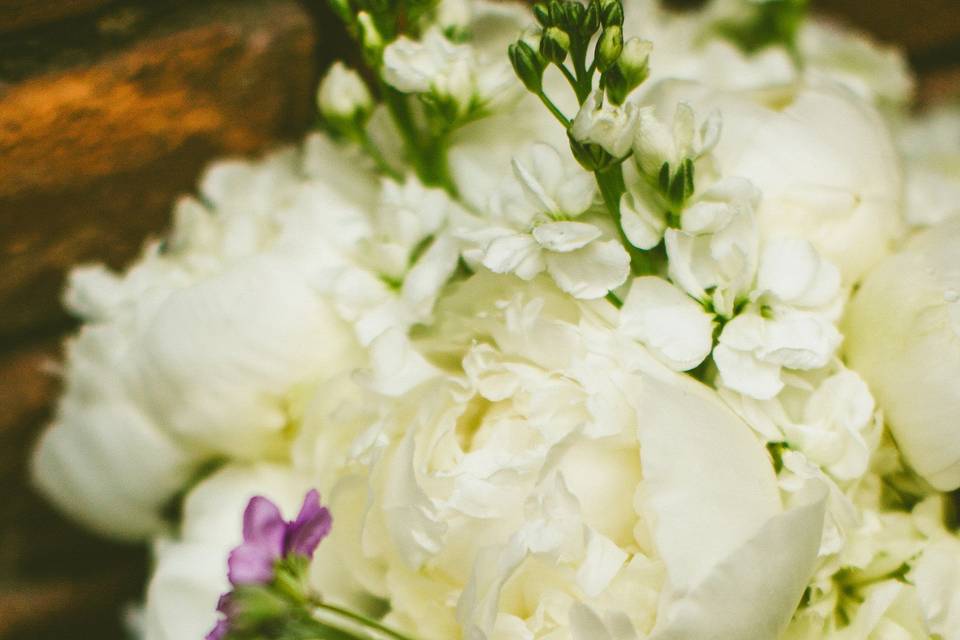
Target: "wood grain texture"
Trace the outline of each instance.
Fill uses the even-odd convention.
[[[280,0],[223,1],[178,8],[165,15],[132,45],[107,54],[88,65],[50,71],[0,87],[0,260],[0,302],[7,308],[0,318],[0,340],[21,334],[33,327],[63,321],[57,298],[65,268],[78,261],[103,260],[118,266],[132,257],[146,235],[165,226],[171,202],[178,193],[191,190],[201,166],[215,155],[255,153],[299,132],[311,121],[316,73],[312,22],[296,2]]]

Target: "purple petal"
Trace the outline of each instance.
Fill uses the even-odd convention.
[[[255,496],[249,502],[244,512],[243,519],[243,538],[245,543],[253,543],[275,549],[278,557],[282,552],[286,526],[279,509],[273,502],[266,498],[259,496]]]
[[[280,556],[271,548],[249,542],[245,542],[231,551],[228,560],[228,580],[235,586],[246,584],[264,584],[270,582],[274,576],[274,562]]]
[[[311,557],[321,540],[329,534],[332,526],[332,517],[328,509],[320,504],[319,495],[316,490],[311,490],[307,494],[296,520],[288,526],[284,546],[284,555],[294,554]]]
[[[221,618],[216,624],[216,626],[205,636],[205,640],[221,640],[226,637],[229,630],[229,626],[227,620]]]

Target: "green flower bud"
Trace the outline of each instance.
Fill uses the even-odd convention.
[[[349,1],[350,0],[330,0],[330,6],[340,19],[349,24],[354,20],[354,13]]]
[[[382,54],[384,46],[383,39],[370,14],[362,10],[357,16],[357,22],[359,29],[360,40],[365,56],[370,60],[379,60]]]
[[[624,21],[624,14],[621,0],[600,0],[600,21],[605,27],[614,26],[622,26]]]
[[[565,26],[571,30],[578,30],[585,16],[585,6],[577,2],[568,2],[565,6]]]
[[[601,71],[605,71],[611,67],[617,60],[620,56],[623,49],[623,38],[621,26],[612,26],[604,29],[597,43],[595,51],[595,59],[598,67]]]
[[[565,13],[562,3],[558,0],[550,0],[548,6],[548,12],[550,23],[550,25],[564,25]]]
[[[540,42],[540,53],[545,59],[558,65],[562,64],[567,55],[570,45],[570,37],[566,32],[556,27],[549,27],[544,32]]]
[[[538,2],[533,7],[533,13],[535,18],[539,24],[545,27],[552,26],[552,21],[549,12],[548,6],[542,2]]]
[[[581,166],[586,170],[591,172],[596,171],[601,171],[608,168],[618,160],[597,144],[580,142],[573,136],[572,131],[568,131],[568,138],[572,154]]]
[[[611,102],[618,105],[623,103],[628,95],[649,76],[649,58],[652,47],[652,42],[633,38],[624,44],[619,58],[601,75],[601,84],[604,88]]]
[[[649,60],[653,45],[650,41],[637,38],[630,38],[623,46],[622,52],[617,62],[631,90],[641,84],[649,75]]]
[[[596,32],[600,25],[599,10],[598,0],[592,0],[586,8],[582,22],[580,23],[581,33],[584,37],[590,36]]]
[[[546,62],[527,42],[521,40],[509,45],[508,54],[512,65],[517,75],[529,91],[539,94],[542,90],[542,78]]]

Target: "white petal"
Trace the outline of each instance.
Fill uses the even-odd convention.
[[[656,548],[667,567],[670,583],[679,591],[692,589],[781,510],[775,475],[766,453],[747,426],[721,402],[712,390],[692,380],[678,377],[672,384],[647,377],[639,384],[634,397],[638,412],[638,433],[646,494],[642,504],[651,522]]]
[[[662,216],[655,213],[640,196],[628,191],[621,196],[620,207],[620,221],[622,229],[628,240],[633,246],[645,250],[651,249],[661,242],[666,227],[666,223]]]
[[[827,491],[821,482],[811,481],[803,504],[786,512],[774,515],[751,536],[713,567],[701,582],[690,587],[684,584],[673,584],[673,593],[660,614],[650,640],[698,640],[712,638],[727,640],[752,640],[777,638],[789,622],[813,573],[821,540]],[[716,528],[697,529],[701,536],[708,531],[717,532]]]
[[[674,370],[683,371],[697,367],[709,354],[712,347],[713,317],[702,308],[700,304],[666,281],[656,276],[646,276],[634,280],[620,314],[620,329],[627,335],[644,343]]]
[[[514,273],[523,279],[527,280],[531,279],[544,270],[545,266],[540,247],[531,234],[514,234],[494,239],[487,247],[483,256],[483,265],[495,273]]]
[[[566,253],[547,253],[546,258],[547,270],[561,289],[577,298],[592,299],[603,297],[611,290],[622,284],[628,276],[630,267],[630,257],[618,241],[606,241],[592,242],[584,248]]]
[[[784,301],[790,301],[800,297],[811,287],[819,271],[820,257],[813,245],[807,241],[799,238],[781,238],[767,243],[761,258],[757,284],[759,289],[769,291]]]
[[[774,397],[782,390],[784,385],[780,376],[780,366],[758,360],[749,353],[731,348],[721,343],[713,350],[713,357],[724,385],[734,390],[756,399],[769,399]]]
[[[600,237],[602,233],[600,229],[591,224],[576,222],[552,222],[539,225],[533,230],[533,236],[542,247],[550,251],[559,252],[568,252],[582,248],[594,240]]]

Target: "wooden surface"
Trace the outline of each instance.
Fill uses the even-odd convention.
[[[317,0],[0,0],[0,337],[0,539],[0,639],[121,638],[121,611],[140,596],[145,574],[145,550],[113,544],[83,533],[43,504],[28,488],[25,466],[28,452],[48,415],[58,387],[54,376],[61,337],[73,326],[58,304],[65,270],[74,263],[99,259],[120,267],[134,256],[145,237],[165,227],[173,197],[192,188],[200,169],[215,155],[256,153],[300,135],[311,125],[317,71],[333,53],[343,50],[343,36]],[[845,16],[889,41],[905,43],[923,76],[924,95],[944,95],[960,88],[960,4],[955,0],[820,0],[818,7],[834,15]]]

